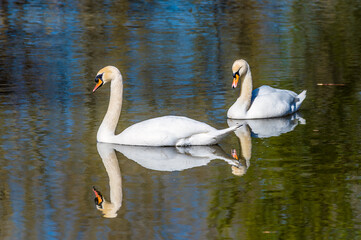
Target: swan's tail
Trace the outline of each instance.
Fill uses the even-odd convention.
[[[184,138],[180,139],[176,144],[176,146],[182,146],[203,145],[214,145],[218,143],[221,139],[231,132],[234,131],[242,125],[235,125],[228,128],[220,130],[216,130],[209,132],[201,133],[190,136],[192,137]]]
[[[306,93],[307,91],[305,90],[303,91],[296,97],[295,104],[296,106],[295,111],[297,111],[300,107],[302,103],[306,97]]]
[[[238,128],[242,126],[243,125],[235,125],[228,128],[215,131],[209,133],[210,137],[215,140],[213,144],[216,144],[223,138],[231,132],[235,131]]]

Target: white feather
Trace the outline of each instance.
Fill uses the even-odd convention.
[[[248,119],[271,118],[289,115],[297,111],[306,97],[306,90],[297,95],[295,92],[288,90],[278,89],[268,86],[262,86],[256,89],[252,90],[252,77],[249,65],[245,60],[238,60],[233,64],[232,69],[234,74],[238,72],[241,78],[244,75],[240,96],[227,112],[227,117],[235,119]]]

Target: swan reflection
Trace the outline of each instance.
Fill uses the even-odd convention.
[[[252,150],[252,144],[251,137],[258,138],[267,138],[281,135],[281,134],[293,131],[298,124],[306,124],[306,121],[297,113],[286,117],[278,118],[245,120],[227,119],[228,126],[243,125],[237,129],[235,133],[239,140],[241,148],[242,155],[244,162],[246,163],[242,165],[245,166],[244,173],[245,174],[250,165],[251,154]],[[236,150],[232,150],[232,154],[234,158],[238,159],[237,155]],[[239,161],[242,162],[241,158]]]
[[[115,149],[120,152],[126,157],[136,162],[145,168],[157,171],[181,171],[192,168],[207,165],[211,161],[216,159],[223,160],[232,166],[239,167],[239,162],[226,154],[218,145],[212,146],[200,146],[178,147],[146,147],[136,146],[114,145]]]
[[[217,159],[225,161],[231,166],[233,174],[238,175],[244,172],[244,166],[237,160],[228,155],[218,146],[201,146],[179,147],[152,147],[130,146],[114,144],[101,143],[97,143],[97,149],[107,172],[109,178],[110,196],[110,201],[107,201],[100,191],[93,187],[93,189],[95,196],[95,204],[97,209],[102,212],[103,216],[107,218],[113,218],[117,216],[117,212],[120,208],[122,204],[122,183],[121,174],[117,157],[115,151],[119,152],[129,159],[134,161],[143,167],[151,170],[160,171],[181,171],[192,168],[206,165],[211,161]]]
[[[103,216],[107,218],[113,218],[117,216],[117,212],[120,208],[122,204],[122,183],[121,174],[117,157],[114,148],[112,144],[98,143],[97,145],[97,149],[105,168],[109,178],[110,196],[110,201],[105,200],[105,199],[99,191],[93,187],[93,190],[95,194],[95,204],[97,209],[102,212]]]

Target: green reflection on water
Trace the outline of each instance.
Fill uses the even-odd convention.
[[[93,2],[88,1],[45,3],[32,2],[16,3],[12,1],[1,3],[0,16],[0,118],[1,122],[0,171],[1,239],[46,239],[51,238],[94,239],[102,237],[150,239],[360,239],[360,142],[361,65],[360,0],[334,1],[302,1],[265,2],[261,1],[170,2],[166,1],[146,2],[123,1]],[[233,176],[229,164],[215,160],[207,165],[178,172],[160,172],[145,168],[119,154],[119,166],[123,177],[124,199],[117,217],[111,221],[102,219],[94,209],[91,185],[100,186],[104,194],[108,193],[108,177],[96,149],[96,131],[104,114],[109,95],[104,89],[103,95],[90,95],[95,74],[103,65],[114,65],[120,68],[125,79],[125,100],[119,130],[141,120],[167,114],[186,115],[221,129],[226,126],[226,112],[240,92],[231,90],[231,64],[237,58],[245,58],[250,63],[256,87],[266,84],[299,92],[304,89],[308,90],[301,112],[307,123],[277,137],[252,139],[250,166],[242,177]],[[231,135],[222,142],[221,146],[227,154],[235,147],[241,155],[242,151],[236,135]],[[345,84],[343,86],[318,86],[317,83]]]

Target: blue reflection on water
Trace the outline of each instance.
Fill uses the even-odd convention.
[[[354,169],[357,164],[356,154],[358,111],[354,106],[359,106],[360,96],[359,86],[355,80],[359,73],[359,50],[348,46],[358,39],[357,30],[344,31],[353,37],[340,42],[353,51],[349,55],[335,48],[339,42],[322,42],[335,36],[327,31],[335,32],[339,22],[348,30],[349,22],[329,21],[343,9],[342,3],[330,14],[312,20],[312,13],[324,8],[322,4],[290,1],[276,2],[257,1],[253,3],[219,2],[200,2],[196,4],[182,1],[128,2],[117,2],[121,7],[117,8],[114,1],[87,3],[31,1],[27,3],[9,1],[1,3],[0,46],[0,114],[1,118],[2,180],[10,196],[10,214],[5,216],[16,228],[10,236],[17,239],[25,237],[22,229],[34,234],[28,238],[71,238],[75,235],[87,238],[92,226],[98,226],[94,236],[105,236],[99,233],[115,231],[121,224],[92,222],[87,212],[92,203],[87,202],[89,179],[100,179],[103,173],[97,169],[99,158],[94,150],[96,132],[108,100],[107,90],[96,96],[90,94],[96,70],[108,64],[119,66],[125,78],[125,100],[121,123],[127,126],[132,122],[167,114],[188,115],[217,127],[225,125],[225,113],[239,92],[230,91],[231,77],[230,67],[235,58],[245,57],[253,61],[256,84],[265,84],[297,90],[307,87],[310,92],[306,114],[313,115],[310,124],[320,135],[304,129],[295,136],[304,141],[299,145],[311,143],[311,151],[303,148],[309,174],[322,167],[312,165],[312,158],[330,160],[333,156],[318,147],[325,148],[332,138],[338,143],[348,138],[353,151],[347,155],[342,152],[342,146],[331,142],[331,149],[350,162],[350,168],[334,166],[333,171],[360,179]],[[155,185],[152,200],[157,206],[150,206],[147,213],[140,212],[137,200],[143,188],[126,188],[127,203],[124,208],[125,219],[132,222],[157,215],[156,221],[151,227],[159,237],[178,239],[206,236],[198,229],[207,230],[214,222],[208,218],[210,197],[215,186],[206,178],[214,174],[203,169],[197,177],[189,172],[165,174],[149,179],[140,176],[124,177],[128,184],[142,180]],[[250,177],[245,180],[259,187],[264,194],[266,186],[274,184],[262,171],[267,171],[262,158],[256,155],[261,170],[254,170],[255,178],[262,178],[258,182]],[[348,85],[345,89],[315,88],[316,80],[345,81]],[[355,212],[348,223],[351,230],[357,227],[357,204],[351,208],[345,207],[341,209]],[[336,131],[327,135],[329,123],[341,122]],[[266,195],[244,196],[248,200],[268,200]],[[274,168],[288,172],[281,159],[277,159]],[[335,223],[322,218],[322,228],[334,227]],[[356,195],[357,182],[344,187]],[[305,187],[312,187],[310,193],[319,190],[316,185],[307,182]],[[284,149],[282,145],[269,144],[267,151],[277,148]],[[343,205],[350,204],[355,199],[348,195]],[[141,232],[142,227],[134,225],[130,232]],[[326,47],[327,54],[316,50],[320,46]],[[255,150],[262,149],[262,142],[257,142]],[[357,21],[351,10],[347,16]],[[280,216],[284,225],[286,215],[282,212]],[[343,231],[341,223],[333,231]],[[355,127],[354,136],[348,126]],[[276,219],[272,218],[260,223],[268,223]],[[245,231],[245,226],[233,219]],[[331,202],[334,208],[342,206]],[[235,186],[225,184],[230,190]],[[287,227],[298,228],[290,223]],[[220,166],[213,171],[222,171]],[[342,159],[336,162],[342,166]],[[357,100],[352,99],[354,92]]]

